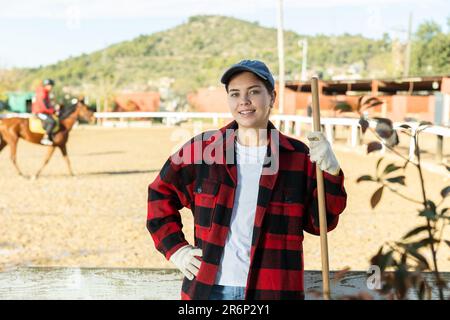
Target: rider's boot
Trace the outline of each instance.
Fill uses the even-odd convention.
[[[47,135],[46,133],[40,142],[41,144],[49,146],[53,145],[53,141],[50,139],[48,134]]]

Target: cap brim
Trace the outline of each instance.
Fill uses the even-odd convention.
[[[239,72],[246,71],[253,73],[264,80],[268,80],[267,77],[264,76],[258,72],[251,68],[244,66],[234,66],[236,67],[232,67],[224,73],[221,79],[221,83],[226,84],[228,83],[232,76]]]

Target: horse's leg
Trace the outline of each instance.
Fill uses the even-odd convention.
[[[50,147],[49,148],[46,157],[44,161],[44,162],[41,167],[33,177],[33,179],[37,179],[44,168],[48,163],[52,156],[55,150],[55,148],[56,147],[52,146]]]
[[[14,166],[15,166],[16,170],[19,175],[19,176],[23,176],[23,175],[19,167],[18,166],[16,157],[17,153],[17,148],[18,140],[19,140],[17,136],[15,136],[10,142],[10,148],[11,152],[10,156]]]
[[[66,144],[59,146],[64,159],[66,162],[69,172],[70,175],[73,176],[74,176],[71,166],[69,158],[68,159]]]
[[[3,139],[2,138],[0,134],[0,153],[7,144],[5,140]]]

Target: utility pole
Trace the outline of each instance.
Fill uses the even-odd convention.
[[[308,43],[307,39],[303,39],[298,41],[298,44],[301,48],[302,46],[302,62],[301,77],[301,81],[307,81],[307,59]]]
[[[403,77],[405,78],[409,76],[410,63],[411,51],[411,45],[412,25],[412,12],[410,12],[409,17],[408,25],[407,42],[405,56],[404,60],[404,64]]]
[[[278,34],[277,43],[278,47],[279,67],[279,78],[278,76],[279,90],[278,94],[279,100],[279,113],[282,114],[284,113],[284,96],[285,80],[284,75],[285,71],[284,60],[284,51],[283,28],[283,0],[278,0],[278,31],[277,36]]]

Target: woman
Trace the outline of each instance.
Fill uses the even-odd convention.
[[[148,216],[147,227],[155,243],[156,248],[178,267],[185,276],[181,293],[181,299],[220,299],[229,300],[252,299],[304,299],[302,242],[304,230],[315,235],[319,235],[319,225],[315,168],[316,162],[324,172],[326,199],[328,232],[336,227],[339,215],[346,207],[346,193],[344,187],[344,176],[328,142],[321,132],[309,133],[310,149],[301,141],[285,136],[276,129],[269,119],[276,95],[273,76],[265,64],[256,60],[243,60],[229,68],[221,78],[228,96],[228,104],[234,121],[219,130],[205,132],[189,141],[176,153],[169,158],[159,174],[149,187]],[[192,210],[195,224],[194,247],[185,240],[179,211],[183,206]]]

